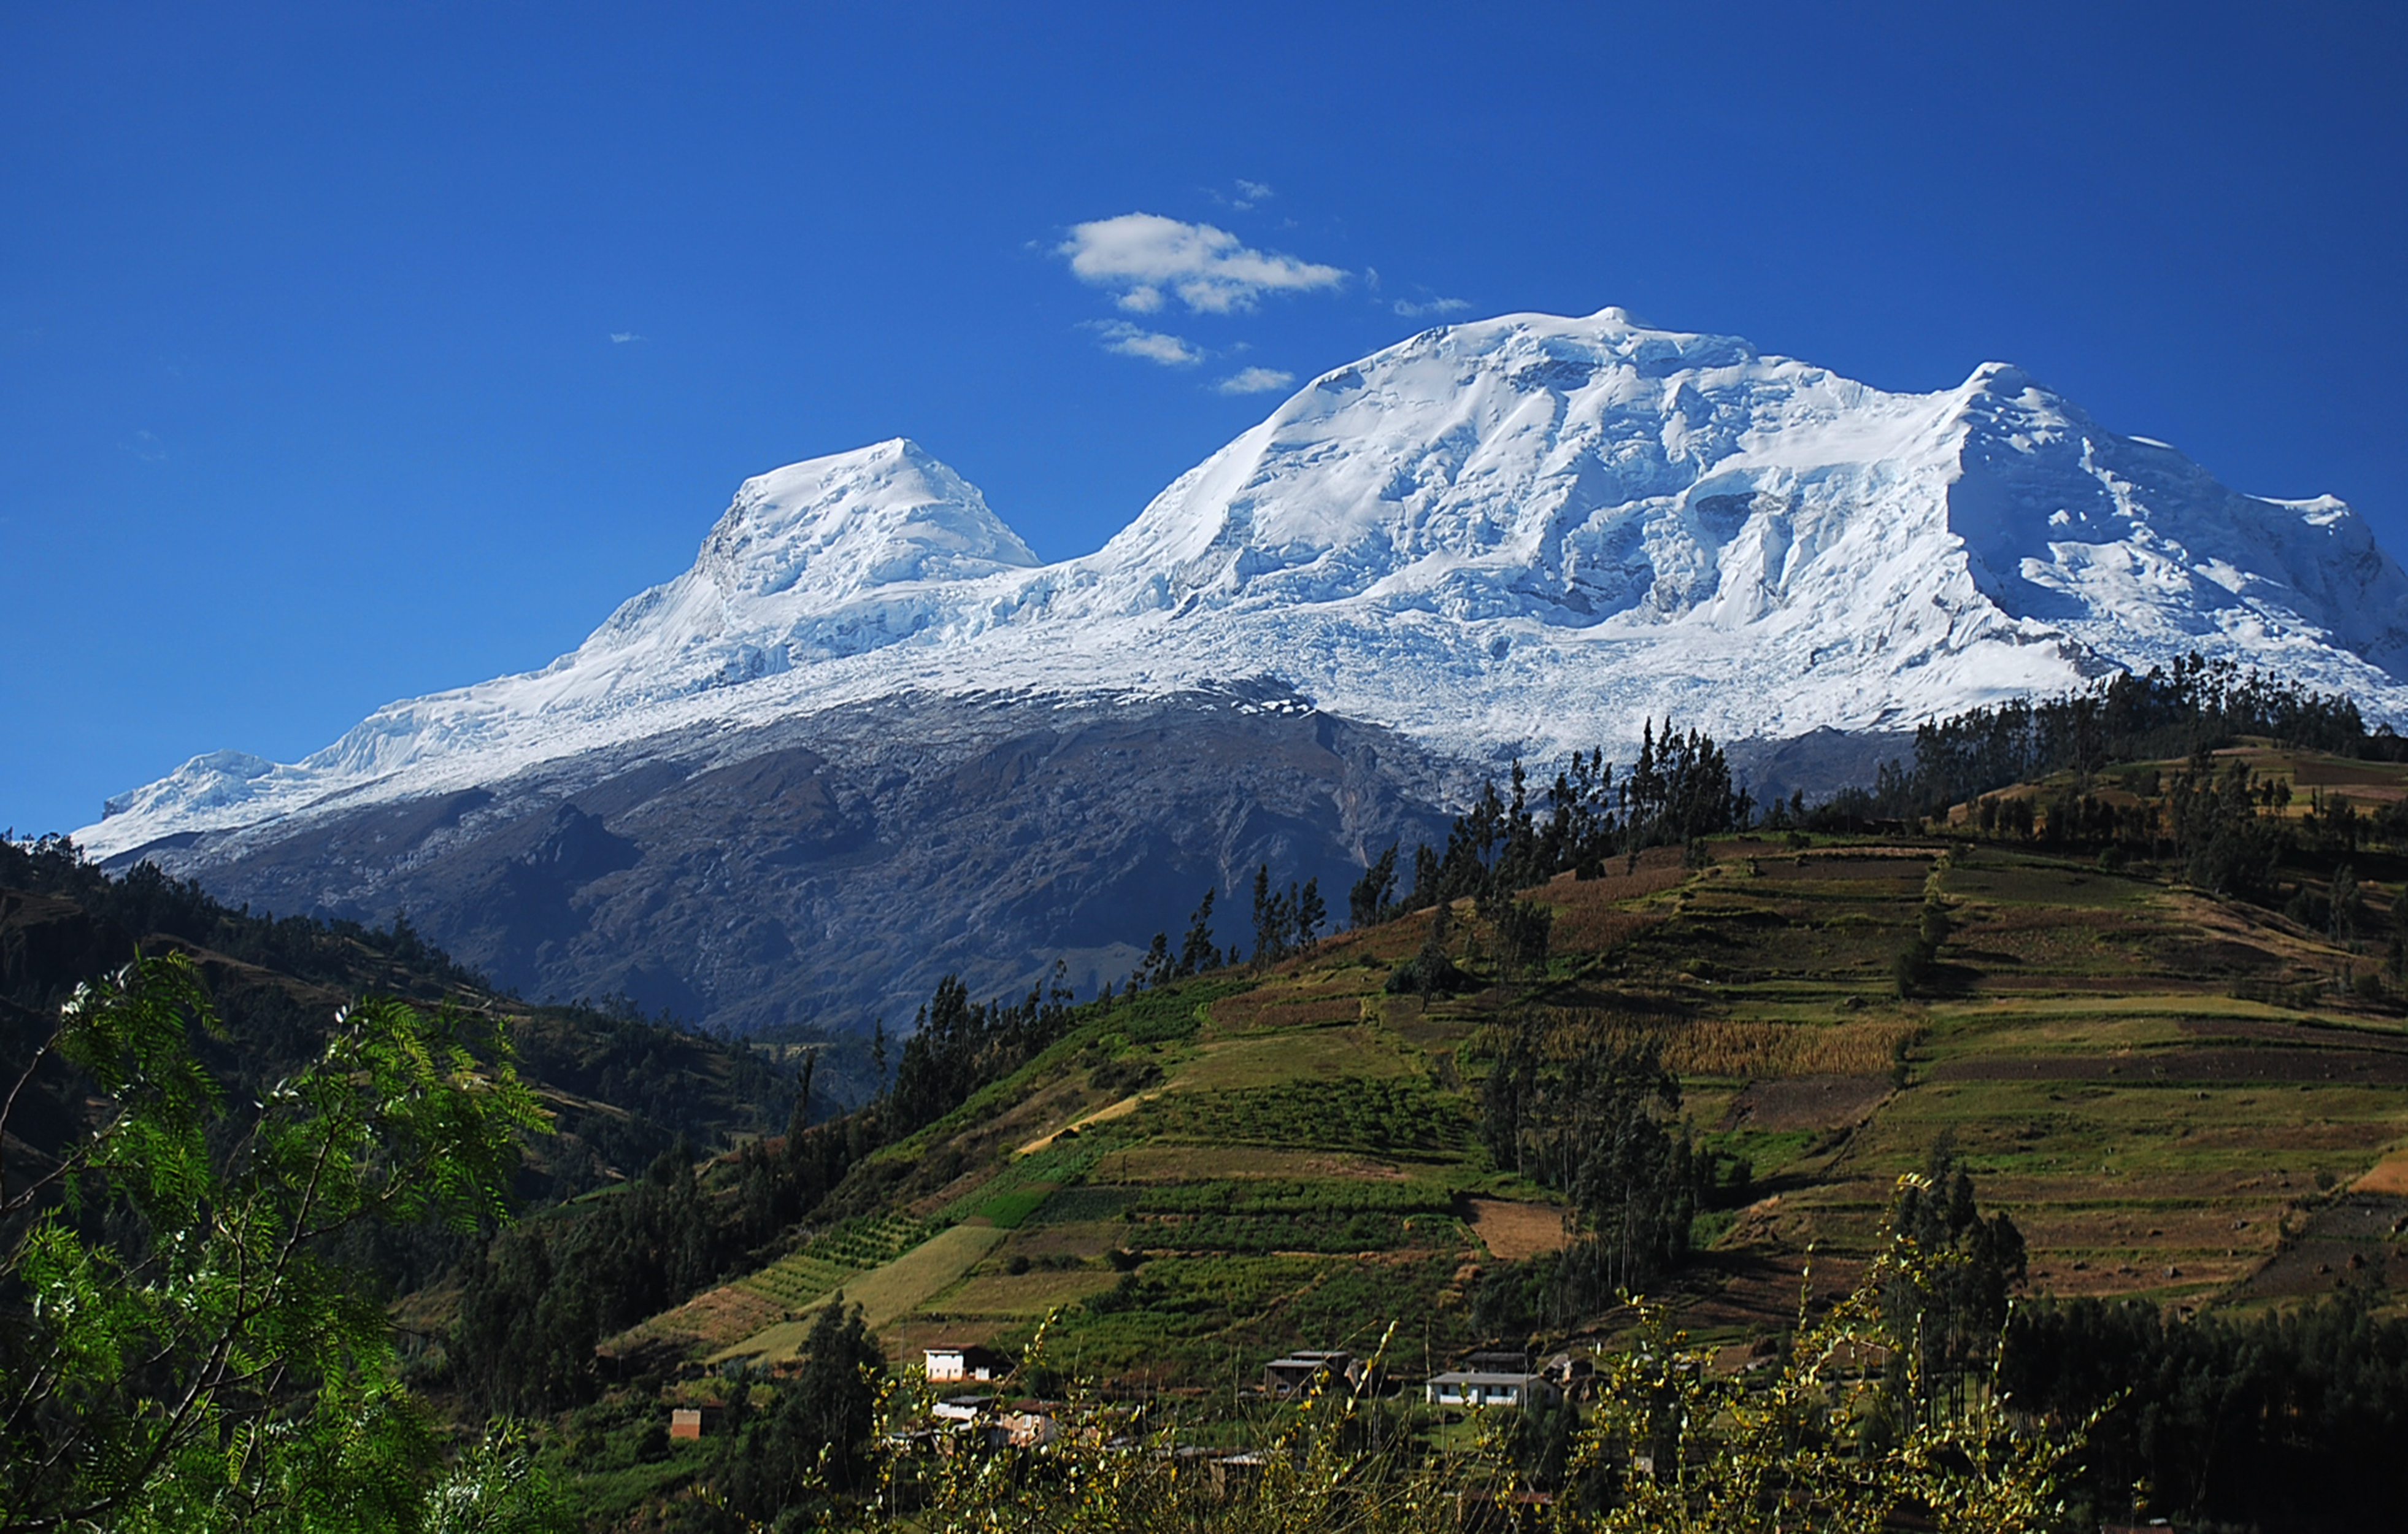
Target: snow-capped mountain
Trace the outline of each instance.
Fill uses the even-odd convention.
[[[1666,711],[1729,741],[1899,729],[1965,707],[2201,652],[2352,695],[2375,718],[2408,719],[2408,579],[2345,505],[2241,495],[2164,444],[2118,436],[2013,367],[1990,363],[1943,393],[1892,394],[1724,337],[1653,330],[1611,308],[1585,320],[1524,315],[1435,329],[1317,380],[1167,489],[1098,552],[1042,566],[967,480],[900,438],[747,480],[686,572],[627,601],[578,649],[541,670],[389,705],[299,764],[218,751],[118,799],[77,839],[101,858],[149,857],[234,899],[380,921],[399,907],[459,956],[535,995],[620,994],[740,1028],[803,1014],[896,1012],[949,968],[987,989],[1071,958],[1087,984],[1121,972],[1156,925],[1176,926],[1202,886],[1243,883],[1258,862],[1332,883],[1390,839],[1421,838],[1481,767],[1601,744],[1617,754]],[[1823,735],[1789,754],[1832,758]]]
[[[1277,676],[1330,712],[1390,726],[1457,755],[1619,744],[1668,710],[1733,738],[1902,726],[1952,710],[2199,652],[2267,667],[2396,716],[2408,697],[2408,579],[2342,502],[2262,500],[2229,490],[2170,446],[2116,435],[2012,366],[1987,363],[1950,392],[1892,394],[1726,337],[1650,330],[1612,308],[1582,320],[1524,314],[1435,329],[1319,379],[1168,488],[1097,553],[1045,566],[955,472],[899,438],[748,480],[685,573],[626,602],[578,650],[540,671],[387,706],[326,750],[291,767],[219,752],[115,800],[80,839],[105,855],[176,832],[239,826],[324,800],[426,793],[697,720],[755,723],[902,692],[1171,690],[1216,678]]]

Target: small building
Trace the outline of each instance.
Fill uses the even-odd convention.
[[[1596,1372],[1594,1356],[1564,1352],[1548,1358],[1541,1366],[1539,1371],[1570,1398],[1584,1399],[1588,1395]]]
[[[708,1407],[672,1408],[668,1435],[672,1439],[700,1440],[708,1427],[715,1425],[719,1409]]]
[[[1017,1447],[1041,1447],[1053,1443],[1060,1434],[1060,1426],[1055,1416],[1050,1412],[1034,1410],[1022,1410],[1003,1416],[1000,1424],[1010,1445]]]
[[[1553,1405],[1560,1399],[1560,1389],[1542,1375],[1525,1371],[1495,1371],[1466,1369],[1433,1375],[1426,1383],[1426,1398],[1429,1404],[1478,1408],[1505,1407],[1517,1409],[1534,1405]]]
[[[1240,1452],[1217,1455],[1210,1461],[1211,1484],[1216,1495],[1226,1497],[1259,1483],[1266,1463],[1263,1455],[1254,1452]]]
[[[1305,1350],[1271,1361],[1265,1366],[1263,1383],[1264,1393],[1276,1399],[1288,1399],[1306,1394],[1332,1381],[1354,1382],[1353,1358],[1349,1352]]]
[[[1011,1371],[1013,1361],[1010,1355],[981,1345],[939,1345],[924,1350],[926,1377],[932,1383],[961,1382],[991,1382],[1002,1379]]]
[[[953,1422],[970,1422],[991,1413],[996,1406],[996,1397],[990,1394],[966,1394],[947,1398],[936,1403],[930,1410],[933,1417]]]

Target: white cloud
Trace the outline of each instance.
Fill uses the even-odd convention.
[[[1233,195],[1210,187],[1202,190],[1217,204],[1238,211],[1247,211],[1276,195],[1274,190],[1267,183],[1238,178],[1233,183],[1236,190]]]
[[[1141,358],[1172,366],[1192,366],[1203,360],[1203,355],[1182,337],[1167,334],[1149,331],[1124,322],[1096,323],[1103,338],[1100,344],[1109,351]]]
[[[1189,223],[1154,214],[1133,213],[1075,225],[1056,252],[1068,257],[1074,276],[1090,285],[1117,291],[1116,303],[1125,310],[1147,314],[1161,308],[1168,292],[1195,312],[1226,313],[1252,309],[1265,292],[1303,292],[1338,288],[1349,275],[1342,269],[1249,249],[1234,235],[1208,224]]]
[[[1413,318],[1440,315],[1463,311],[1472,308],[1469,301],[1448,297],[1435,297],[1420,303],[1398,299],[1392,306],[1394,313],[1401,317]]]
[[[1250,366],[1221,380],[1214,386],[1218,393],[1227,395],[1248,394],[1284,389],[1293,383],[1295,375],[1291,372],[1260,366]]]
[[[641,335],[632,332],[613,332],[609,334],[609,338],[614,345],[638,341],[645,339]]]

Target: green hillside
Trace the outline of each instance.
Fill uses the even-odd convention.
[[[892,1221],[997,1229],[994,1239],[946,1247],[952,1281],[879,1320],[891,1352],[912,1340],[1020,1342],[1056,1308],[1055,1346],[1096,1376],[1197,1383],[1299,1346],[1364,1347],[1392,1320],[1434,1357],[1494,1338],[1472,1301],[1484,1279],[1563,1242],[1562,1197],[1498,1165],[1480,1137],[1481,1088],[1514,1028],[1532,1027],[1558,1053],[1575,1039],[1653,1044],[1681,1082],[1681,1112],[1723,1181],[1692,1228],[1697,1257],[1660,1284],[1697,1326],[1742,1333],[1788,1322],[1804,1254],[1819,1251],[1818,1282],[1843,1283],[1894,1184],[1943,1134],[2028,1238],[2032,1287],[2054,1294],[2134,1296],[2186,1305],[2248,1304],[2332,1287],[2332,1276],[2270,1260],[2329,1220],[2336,1189],[2389,1186],[2388,1153],[2408,1142],[2408,1035],[2372,957],[2274,912],[2034,841],[1800,835],[1715,839],[1701,861],[1663,847],[1594,880],[1560,876],[1527,895],[1555,917],[1545,970],[1504,982],[1495,923],[1459,901],[1446,951],[1477,985],[1454,997],[1390,993],[1388,979],[1427,939],[1429,911],[1332,939],[1260,974],[1219,975],[1096,1010],[1034,1061],[864,1168],[896,1170]],[[809,1248],[734,1287],[782,1297],[795,1312],[877,1269],[830,1265]],[[732,1306],[728,1324],[694,1340],[713,1359],[786,1356],[799,1334],[786,1320],[749,1332]],[[1935,905],[1949,924],[1923,980],[1900,996],[1897,965]],[[2253,752],[2257,770],[2335,783],[2361,764]],[[1546,1344],[1613,1326],[1611,1314],[1526,1329]],[[2363,878],[2369,932],[2387,922],[2387,886]],[[2397,781],[2387,767],[2345,784],[2372,796]]]

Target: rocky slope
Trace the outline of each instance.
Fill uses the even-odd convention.
[[[1460,770],[1390,733],[1330,718],[1279,688],[1260,685],[1123,702],[908,695],[742,730],[689,729],[547,762],[489,785],[375,801],[152,850],[155,862],[195,874],[229,901],[377,920],[398,910],[456,958],[534,997],[613,998],[741,1031],[818,1018],[903,1026],[943,973],[961,971],[984,994],[1038,983],[1061,958],[1082,996],[1128,973],[1154,931],[1178,938],[1205,889],[1220,890],[1219,940],[1251,938],[1234,894],[1267,862],[1286,878],[1317,878],[1337,910],[1368,852],[1443,836],[1446,819],[1433,808],[1461,793]]]

